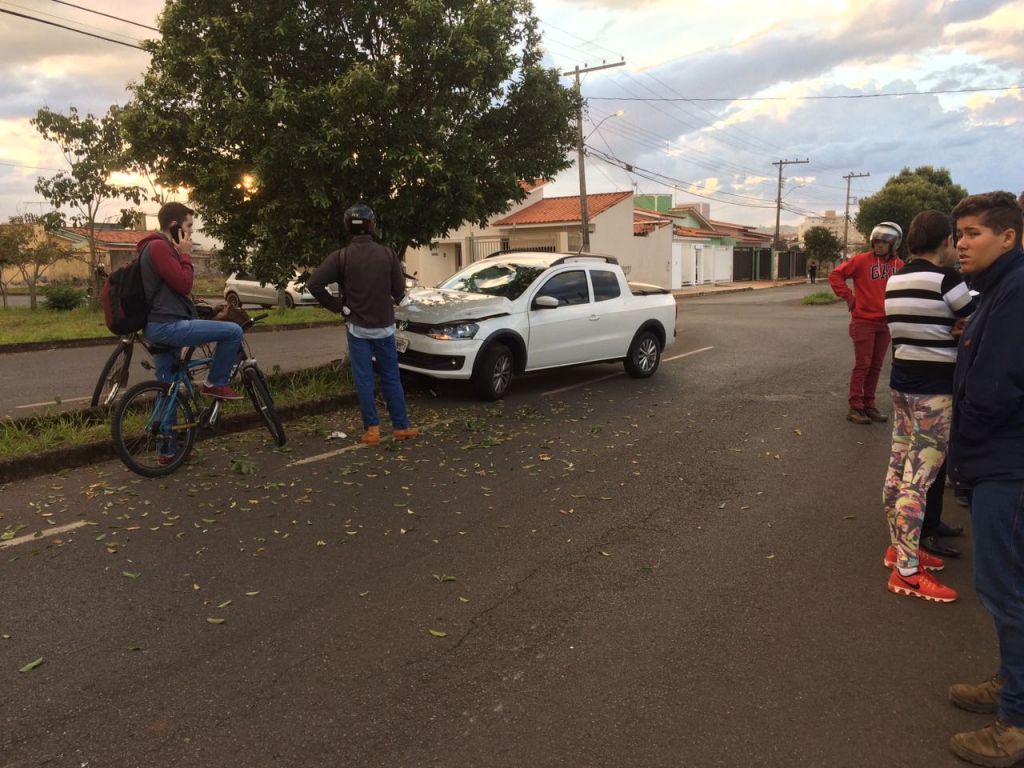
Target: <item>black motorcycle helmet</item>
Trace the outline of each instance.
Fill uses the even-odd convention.
[[[376,217],[372,209],[366,203],[360,202],[353,205],[346,210],[344,214],[344,226],[346,234],[351,236],[364,234],[373,236],[376,232]]]

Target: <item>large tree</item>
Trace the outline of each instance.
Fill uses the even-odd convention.
[[[948,169],[922,166],[912,170],[908,167],[889,179],[877,194],[861,199],[856,220],[856,227],[867,239],[875,225],[883,221],[892,221],[900,225],[906,235],[913,217],[922,211],[932,209],[948,213],[968,192],[962,187],[954,183]]]
[[[44,108],[39,110],[32,123],[44,138],[59,145],[69,166],[69,171],[61,171],[51,178],[38,178],[35,190],[51,203],[56,211],[69,207],[75,212],[72,218],[73,224],[88,229],[89,245],[88,259],[94,287],[94,302],[98,302],[100,279],[96,271],[101,259],[95,240],[96,225],[101,208],[105,203],[116,200],[130,201],[136,205],[140,204],[143,194],[142,187],[112,181],[114,174],[127,170],[129,166],[119,109],[114,105],[102,118],[88,114],[83,118],[73,106],[66,115]],[[119,215],[122,222],[137,213],[130,209],[121,209]]]
[[[41,216],[27,214],[11,217],[5,228],[13,230],[16,234],[10,239],[21,244],[20,248],[11,251],[8,255],[9,265],[15,267],[29,290],[30,308],[34,310],[38,307],[38,296],[40,280],[53,265],[62,260],[73,258],[75,253],[67,244],[63,244],[49,234],[61,223],[61,217],[55,212]]]
[[[465,221],[481,222],[523,196],[518,181],[551,175],[568,166],[577,100],[540,61],[539,36],[530,0],[384,0],[367,4],[335,0],[273,0],[241,6],[233,0],[176,0],[168,3],[160,20],[161,39],[146,44],[153,57],[143,81],[135,85],[127,123],[136,159],[153,168],[160,184],[188,187],[208,232],[222,240],[225,259],[237,267],[246,259],[257,276],[282,280],[295,265],[314,264],[343,240],[342,212],[355,201],[365,200],[378,212],[384,240],[397,249],[426,243]]]

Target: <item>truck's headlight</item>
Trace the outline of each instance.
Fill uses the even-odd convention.
[[[457,340],[470,339],[474,338],[479,329],[478,323],[463,323],[451,325],[439,326],[430,328],[427,334],[430,337],[439,340]]]

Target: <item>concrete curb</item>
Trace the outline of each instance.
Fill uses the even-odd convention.
[[[112,346],[117,343],[118,337],[111,335],[103,337],[4,344],[0,344],[0,354],[90,347],[97,346]],[[317,321],[312,322],[270,326],[262,326],[258,325],[245,332],[248,334],[284,331],[303,330],[322,327],[333,327],[340,324],[332,321]]]
[[[0,486],[18,480],[23,480],[62,470],[81,467],[115,458],[116,453],[110,440],[103,440],[76,446],[58,448],[33,454],[28,456],[0,459]],[[282,422],[293,421],[305,416],[327,413],[338,408],[358,403],[355,393],[350,393],[320,400],[283,406],[277,409]],[[255,411],[222,418],[215,433],[201,430],[198,437],[200,441],[213,437],[239,432],[254,428],[263,428],[262,418]]]

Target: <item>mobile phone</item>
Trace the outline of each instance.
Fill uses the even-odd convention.
[[[180,224],[175,223],[171,225],[169,231],[171,236],[175,243],[180,243],[181,237],[182,229]]]

